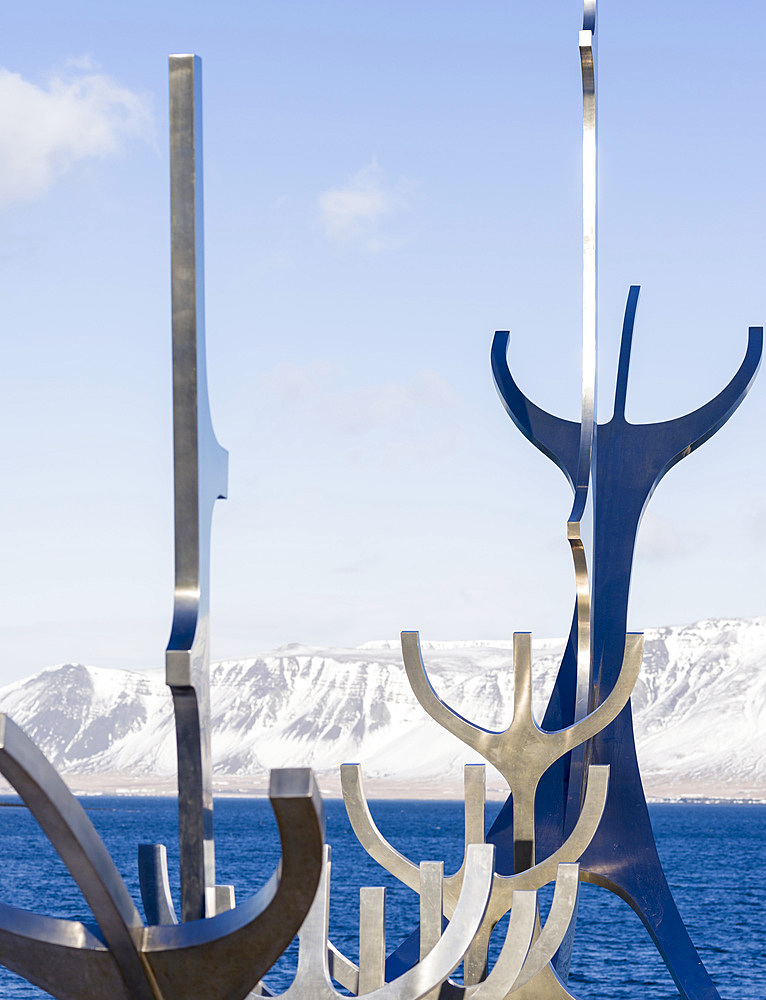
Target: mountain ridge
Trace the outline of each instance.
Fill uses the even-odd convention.
[[[264,790],[270,767],[313,766],[326,793],[338,794],[337,766],[344,761],[362,762],[368,789],[373,795],[459,796],[462,785],[462,765],[482,759],[426,716],[408,687],[397,640],[377,640],[354,647],[322,647],[293,643],[254,657],[211,664],[213,756],[217,788],[234,794]],[[716,619],[646,630],[643,668],[632,697],[639,761],[647,794],[655,798],[766,799],[766,616],[752,619]],[[173,789],[176,761],[171,697],[160,670],[141,672],[62,664],[0,689],[0,708],[25,730],[73,786],[81,790],[146,789],[153,792]],[[503,729],[512,720],[512,640],[422,640],[423,657],[438,695],[463,716],[489,729]],[[557,670],[564,640],[533,640],[533,708],[539,721]],[[503,796],[504,781],[488,766],[488,793]]]

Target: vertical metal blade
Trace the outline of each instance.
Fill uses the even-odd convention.
[[[166,680],[172,689],[177,735],[182,916],[185,921],[206,916],[205,896],[214,897],[215,876],[210,729],[209,672],[209,578],[211,517],[215,499],[227,496],[228,453],[217,443],[210,418],[205,366],[201,71],[201,59],[190,54],[169,56],[170,109],[174,465],[175,551],[175,586],[173,624],[166,655]]]

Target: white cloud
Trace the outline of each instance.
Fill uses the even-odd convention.
[[[29,82],[16,73],[0,67],[0,209],[43,196],[58,178],[84,158],[108,156],[118,151],[122,138],[147,134],[150,118],[145,100],[101,73],[91,71],[88,61],[70,62],[66,75],[52,76],[45,87]]]
[[[351,177],[345,186],[328,190],[319,196],[320,218],[327,238],[334,243],[349,243],[362,240],[368,250],[373,253],[385,248],[389,243],[379,233],[379,224],[383,218],[406,206],[407,198],[407,185],[402,180],[395,185],[387,185],[383,171],[374,160]]]

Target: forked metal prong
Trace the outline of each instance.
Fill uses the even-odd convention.
[[[386,889],[381,887],[360,887],[359,953],[358,994],[368,993],[383,986],[385,982],[386,938],[385,921]]]
[[[452,920],[425,957],[396,979],[362,995],[374,1000],[421,1000],[441,985],[461,962],[484,916],[490,895],[494,865],[494,848],[489,845],[471,845],[468,851],[467,874]],[[298,967],[294,981],[281,996],[286,1000],[336,1000],[340,996],[331,982],[328,959],[329,871],[329,848],[325,849],[325,866],[320,886],[308,915],[299,933],[300,943]]]
[[[349,820],[355,835],[366,852],[379,864],[405,885],[417,892],[419,888],[419,870],[417,866],[398,851],[383,837],[372,818],[364,791],[361,765],[356,763],[344,763],[340,768],[342,794]]]
[[[554,853],[531,868],[514,875],[494,874],[492,897],[488,912],[496,915],[495,923],[511,906],[514,891],[538,889],[554,880],[560,863],[575,863],[591,841],[598,827],[606,804],[610,769],[608,765],[591,765],[588,769],[588,779],[581,813],[570,835]],[[418,866],[398,852],[383,836],[372,819],[363,789],[361,764],[343,764],[341,768],[341,780],[345,804],[352,828],[358,840],[368,854],[402,883],[415,891],[419,891],[420,878]],[[467,856],[467,849],[458,872],[444,878],[444,912],[447,917],[451,916],[461,889]]]
[[[558,868],[553,901],[546,922],[537,938],[533,941],[537,912],[537,892],[533,890],[517,890],[514,895],[509,922],[501,951],[491,971],[480,983],[461,985],[449,980],[449,1000],[505,1000],[522,986],[529,982],[546,967],[559,945],[572,919],[577,898],[578,865],[562,865]],[[563,1000],[571,995],[566,991],[557,993]]]
[[[148,924],[178,924],[170,889],[167,861],[167,850],[164,844],[139,844],[138,849],[138,869],[140,890],[145,913]]]
[[[402,652],[408,679],[422,707],[439,723],[478,752],[501,773],[508,783],[513,800],[514,869],[516,874],[535,865],[535,832],[534,803],[538,783],[548,768],[566,753],[576,748],[612,722],[627,704],[640,670],[643,638],[642,634],[627,634],[621,669],[613,688],[606,699],[591,713],[568,728],[546,732],[537,725],[531,710],[531,636],[527,633],[514,633],[514,675],[515,679],[514,716],[508,728],[502,731],[490,731],[469,722],[440,700],[429,681],[423,661],[418,632],[401,632]]]
[[[482,981],[474,984],[459,985],[449,980],[450,1000],[505,1000],[524,963],[529,951],[535,926],[537,907],[537,892],[533,890],[523,890],[516,892],[502,949],[491,971]]]
[[[588,767],[585,796],[579,817],[569,837],[552,855],[528,869],[510,876],[494,873],[492,892],[484,920],[465,957],[465,980],[467,984],[478,983],[485,974],[489,939],[496,924],[512,906],[517,892],[538,889],[557,878],[561,865],[576,862],[591,842],[597,830],[606,805],[610,770],[608,764]],[[419,868],[386,841],[373,821],[363,792],[361,767],[358,763],[341,765],[341,782],[348,815],[355,835],[368,854],[404,884],[416,891],[420,890]],[[457,872],[443,879],[444,915],[451,916],[463,884],[468,849]],[[481,778],[482,765],[466,766],[466,790],[475,793],[484,787]],[[353,971],[339,963],[340,976],[333,976],[344,986],[353,991]],[[478,814],[479,806],[475,802],[471,809]],[[554,932],[552,928],[546,937],[546,942]]]
[[[464,839],[465,847],[472,843],[484,843],[486,830],[485,810],[486,806],[486,766],[482,764],[465,764],[464,769]]]
[[[579,865],[575,863],[559,864],[555,884],[553,900],[545,923],[539,935],[530,947],[528,954],[517,976],[512,982],[512,989],[517,989],[533,979],[552,959],[568,931],[574,917],[578,898],[579,876]]]

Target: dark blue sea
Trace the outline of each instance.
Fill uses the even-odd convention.
[[[650,807],[658,848],[677,904],[702,958],[724,1000],[766,1000],[766,805],[663,804]],[[580,1000],[657,1000],[679,996],[646,931],[628,906],[604,889],[583,884],[569,988]],[[0,839],[3,844],[3,863],[0,867],[0,899],[6,903],[55,916],[91,920],[88,908],[74,883],[26,809],[10,797],[0,800]],[[390,952],[416,924],[417,896],[394,881],[363,853],[350,830],[342,801],[326,801],[328,839],[333,849],[330,937],[354,961],[357,957],[358,886],[383,885],[390,887],[387,900],[387,943]],[[217,799],[215,816],[218,883],[234,883],[239,900],[261,887],[280,855],[277,832],[267,799]],[[176,806],[172,799],[95,797],[81,799],[141,910],[136,868],[138,842],[163,842],[169,849],[171,884],[178,883]],[[412,861],[444,860],[446,874],[459,867],[463,849],[463,814],[462,803],[383,801],[370,805],[381,832]],[[0,1000],[45,997],[44,993],[0,967]],[[265,980],[273,989],[282,990],[289,984],[295,959],[295,946]],[[494,818],[500,804],[489,804],[488,823]]]

